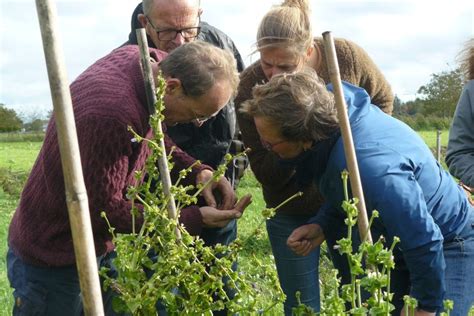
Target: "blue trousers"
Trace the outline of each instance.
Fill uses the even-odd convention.
[[[297,306],[296,293],[298,290],[301,294],[301,302],[317,311],[320,311],[319,282],[319,247],[317,248],[307,256],[300,256],[295,254],[286,244],[287,239],[294,229],[307,223],[309,217],[305,216],[291,216],[277,213],[275,216],[266,221],[266,226],[274,257],[281,288],[286,296],[286,300],[284,304],[284,309],[285,315],[292,315],[292,308]]]
[[[15,255],[10,248],[7,253],[7,262],[8,276],[11,286],[14,290],[13,294],[15,301],[12,314],[16,316],[37,315],[59,316],[64,315],[82,315],[82,304],[78,274],[75,265],[63,267],[40,267],[27,264]],[[111,291],[103,292],[104,311],[106,315],[118,315],[112,311],[112,299],[114,295]],[[111,253],[98,258],[98,262],[99,268],[104,266],[108,267],[112,267],[112,259],[116,253]]]
[[[287,239],[294,229],[306,224],[312,216],[302,216],[288,215],[278,213],[266,222],[266,226],[274,257],[281,288],[286,296],[286,300],[284,304],[284,311],[287,316],[292,315],[292,308],[297,306],[297,302],[295,294],[299,290],[301,302],[315,311],[320,312],[319,264],[320,247],[313,250],[308,256],[300,256],[291,251],[286,244]],[[346,231],[344,225],[325,233],[329,253],[334,266],[338,269],[342,284],[350,282],[350,273],[346,258],[340,255],[334,248],[335,242],[345,236]],[[354,234],[354,238],[359,238]]]
[[[443,251],[446,265],[445,272],[446,295],[444,299],[451,299],[454,303],[454,308],[450,315],[455,316],[464,316],[468,315],[470,307],[474,305],[474,210],[471,210],[468,221],[464,228],[453,240],[444,242],[443,247]],[[394,294],[393,303],[396,308],[392,315],[399,315],[403,305],[403,296],[409,294],[411,285],[409,271],[405,268],[404,261],[396,264],[395,268],[391,275],[391,289]]]
[[[8,276],[11,286],[14,290],[13,294],[15,301],[12,315],[46,315],[50,316],[75,315],[80,315],[82,312],[82,304],[78,274],[75,265],[63,267],[40,267],[28,264],[24,262],[19,258],[9,249],[7,255],[7,262]],[[225,244],[231,243],[236,237],[237,228],[236,221],[232,220],[228,225],[223,228],[216,228],[204,229],[202,236],[207,245],[214,245],[218,243]],[[109,275],[113,278],[116,271],[113,265],[113,260],[115,257],[115,252],[97,258],[99,268],[106,267],[110,269]],[[112,300],[115,295],[112,291],[103,292],[104,311],[106,315],[119,315],[112,310]],[[159,315],[166,315],[165,308],[158,301],[157,308]],[[217,311],[213,314],[218,315],[226,311]],[[228,292],[228,295],[233,296],[233,293]],[[236,262],[233,267],[236,268]]]

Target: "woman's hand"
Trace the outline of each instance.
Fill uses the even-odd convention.
[[[287,244],[290,249],[299,255],[305,256],[309,254],[312,250],[318,246],[325,240],[325,236],[323,231],[319,224],[309,224],[298,227],[294,230],[287,240]]]

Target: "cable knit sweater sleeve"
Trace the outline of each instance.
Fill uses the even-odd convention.
[[[131,203],[126,197],[126,191],[129,185],[134,183],[133,174],[129,169],[134,167],[138,169],[143,167],[143,162],[138,166],[134,165],[137,161],[144,161],[145,152],[136,147],[147,146],[143,144],[131,143],[131,135],[126,125],[113,119],[107,119],[90,116],[86,119],[82,120],[77,123],[79,141],[84,178],[89,199],[91,218],[94,227],[105,227],[105,221],[99,214],[104,210],[112,226],[119,232],[131,232],[132,226]],[[137,219],[137,227],[143,222],[140,215]]]

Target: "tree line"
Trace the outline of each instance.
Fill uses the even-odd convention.
[[[463,77],[460,69],[450,70],[435,74],[432,74],[429,83],[420,87],[417,92],[418,96],[415,100],[402,102],[396,95],[394,101],[394,110],[393,115],[406,123],[416,130],[445,129],[449,128],[456,108],[457,102],[461,94],[463,83]]]
[[[15,110],[9,108],[4,104],[0,102],[0,132],[17,132],[21,131],[32,132],[42,132],[47,124],[52,113],[50,110],[47,114],[47,119],[43,119],[43,115],[35,113],[23,119]]]

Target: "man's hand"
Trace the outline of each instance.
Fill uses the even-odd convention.
[[[236,197],[231,185],[229,181],[225,177],[221,177],[218,181],[213,181],[207,186],[203,188],[202,195],[206,202],[209,207],[216,208],[223,210],[229,210],[233,208],[236,201]],[[204,169],[197,175],[196,180],[197,184],[203,184],[207,183],[212,178],[213,174],[212,170]],[[219,204],[217,204],[213,191],[217,190],[222,198]]]
[[[325,240],[325,236],[323,231],[321,227],[317,224],[309,224],[298,227],[294,230],[287,240],[287,244],[289,248],[299,255],[305,256],[309,254],[312,250],[318,246]]]
[[[220,210],[213,207],[208,206],[200,207],[204,227],[223,227],[227,225],[232,219],[236,219],[241,217],[246,207],[252,202],[250,193],[243,197],[234,205],[232,209],[226,210]]]
[[[434,316],[437,314],[433,312],[429,312],[416,308],[413,314],[413,310],[410,308],[408,315],[421,316]],[[403,308],[401,311],[400,316],[404,316],[407,315],[405,309],[405,307],[403,307]]]

